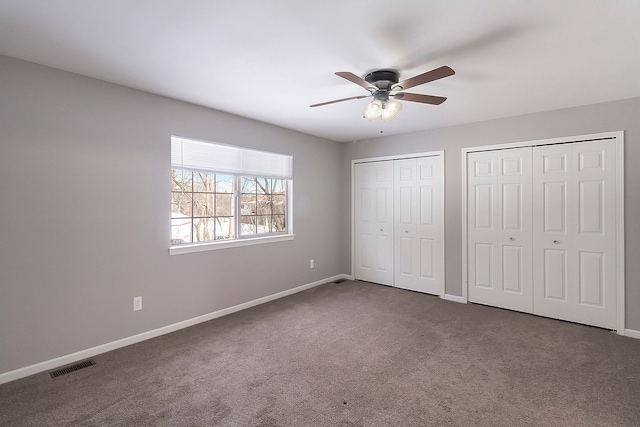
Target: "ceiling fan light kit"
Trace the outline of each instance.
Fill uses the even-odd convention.
[[[447,66],[443,66],[433,70],[399,82],[399,72],[392,69],[383,69],[370,72],[362,78],[350,72],[336,72],[335,74],[364,88],[371,93],[367,96],[356,96],[312,105],[309,107],[316,107],[349,100],[370,97],[375,99],[363,110],[363,117],[373,122],[379,116],[383,122],[390,121],[398,115],[402,109],[402,104],[393,98],[402,99],[406,101],[438,105],[445,101],[446,97],[408,93],[402,91],[410,88],[455,74],[454,70]]]
[[[380,100],[375,100],[369,103],[363,112],[363,117],[373,122],[376,118],[380,117],[383,122],[389,121],[396,117],[402,109],[402,105],[399,101],[391,100],[382,101]]]

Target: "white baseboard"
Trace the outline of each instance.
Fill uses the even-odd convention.
[[[180,322],[115,341],[70,354],[0,374],[0,384],[6,383],[35,374],[50,370],[88,358],[162,335],[230,314],[284,297],[321,285],[342,279],[351,280],[351,275],[341,274],[335,276],[304,285],[227,308]]]
[[[631,338],[640,339],[640,331],[629,329],[625,329],[624,332],[624,336],[631,337]]]
[[[465,303],[464,299],[462,296],[458,296],[449,294],[444,294],[442,297],[442,299],[459,303]]]

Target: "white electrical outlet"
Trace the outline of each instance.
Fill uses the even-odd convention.
[[[314,259],[310,260],[310,268],[313,269],[314,267],[314,260],[312,260]]]
[[[142,310],[142,297],[140,296],[138,297],[134,297],[133,302],[133,310],[136,311]]]

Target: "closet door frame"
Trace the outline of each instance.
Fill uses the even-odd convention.
[[[426,157],[439,157],[441,162],[442,184],[441,209],[442,226],[441,241],[438,249],[445,255],[445,224],[446,220],[445,213],[445,203],[446,199],[445,192],[446,185],[445,178],[445,150],[434,151],[377,157],[355,159],[351,161],[351,256],[351,277],[355,278],[356,255],[355,244],[355,182],[355,168],[356,164],[417,158]],[[446,260],[443,255],[441,264],[442,278],[442,291],[439,297],[442,298],[446,295],[446,283],[445,274]]]
[[[618,273],[616,286],[617,292],[617,333],[625,336],[625,280],[624,247],[624,131],[611,132],[538,140],[462,148],[462,229],[462,295],[461,302],[468,303],[468,210],[467,177],[468,170],[467,159],[467,154],[472,152],[552,145],[611,139],[615,140],[616,153],[616,241],[617,269]]]

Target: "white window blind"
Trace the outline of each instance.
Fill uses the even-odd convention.
[[[292,179],[292,156],[220,144],[199,141],[176,137],[171,138],[171,162],[172,168],[213,172],[247,176],[270,178]]]

